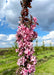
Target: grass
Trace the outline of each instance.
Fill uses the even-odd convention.
[[[16,62],[17,62],[18,57],[16,56],[13,56],[3,59],[0,60],[0,72],[4,71],[8,69],[11,69],[17,66]]]
[[[3,70],[11,69],[17,66],[16,61],[13,61],[13,62],[6,64],[1,65],[0,68],[0,72],[5,71]]]
[[[7,53],[6,51],[5,54],[1,55],[0,56],[0,75],[15,75],[15,73],[13,73],[17,70],[15,70],[18,66],[17,67],[17,62],[18,56],[16,55],[18,55],[15,51],[10,49]],[[54,75],[54,57],[51,57],[53,58],[49,58],[51,59],[43,63],[41,61],[38,65],[37,63],[35,75],[47,75],[50,73],[52,74],[50,75]],[[36,57],[39,59],[37,60],[39,60],[45,57],[45,56],[50,57],[50,55],[54,55],[54,51],[48,50],[40,52],[39,52]],[[46,74],[44,74],[44,73],[45,73]]]
[[[52,52],[54,52],[54,50],[44,50],[46,51],[37,52],[37,55],[44,54]]]
[[[16,66],[17,68],[17,63],[16,65],[18,57],[16,52],[12,50],[10,50],[10,51],[5,53],[5,54],[0,56],[0,73],[1,73],[6,70],[15,68]]]
[[[44,63],[43,62],[40,66],[36,67],[36,70],[35,75],[36,75],[37,72],[37,75],[54,75],[54,56],[53,58]]]
[[[41,59],[45,57],[45,56],[49,57],[50,55],[54,55],[54,51],[49,51],[51,52],[45,52],[45,54],[41,54],[36,57],[39,59]]]

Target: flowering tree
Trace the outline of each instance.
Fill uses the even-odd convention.
[[[36,58],[36,57],[32,55],[34,52],[33,43],[32,42],[36,37],[37,39],[37,33],[34,31],[33,31],[36,26],[37,23],[38,25],[37,20],[34,16],[33,18],[31,14],[29,19],[28,16],[29,12],[28,8],[31,8],[31,4],[32,0],[23,0],[21,1],[20,2],[22,7],[21,16],[20,18],[19,16],[20,19],[18,28],[16,36],[16,40],[18,44],[19,48],[15,50],[17,51],[15,52],[18,52],[18,56],[20,56],[20,57],[17,62],[17,66],[18,64],[20,66],[17,72],[18,74],[19,75],[28,75],[34,72],[35,72],[35,64],[37,63]]]

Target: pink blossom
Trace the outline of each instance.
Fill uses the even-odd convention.
[[[31,71],[34,72],[35,72],[35,65],[32,65],[31,67]]]
[[[31,73],[35,71],[35,65],[27,64],[27,66],[29,73]]]
[[[18,51],[18,49],[16,49],[16,54]]]
[[[35,29],[36,25],[31,25],[31,28],[34,29]]]
[[[30,69],[31,68],[31,64],[27,64],[27,68]]]
[[[17,22],[20,23],[21,23],[21,21]]]
[[[37,18],[35,17],[33,17],[34,22],[37,22]]]
[[[28,72],[31,74],[32,72],[35,72],[35,65],[37,63],[36,57],[32,55],[34,53],[33,43],[32,43],[33,40],[37,38],[37,33],[35,31],[32,30],[36,27],[36,22],[37,22],[37,19],[35,17],[33,17],[33,22],[35,23],[31,25],[31,27],[29,28],[25,26],[24,24],[21,23],[21,21],[19,22],[20,23],[20,26],[18,26],[17,34],[16,34],[16,40],[17,40],[18,45],[19,49],[16,49],[16,52],[18,52],[19,53],[18,56],[24,55],[24,56],[22,56],[20,59],[18,59],[18,61],[17,61],[17,65],[19,65],[19,66],[23,66],[22,71],[20,72],[21,75],[28,75]],[[32,63],[31,65],[30,63]],[[26,68],[25,68],[26,65]],[[27,69],[26,69],[27,68]]]
[[[19,73],[22,75],[28,75],[28,70],[24,68],[23,68],[21,72]]]
[[[25,54],[30,55],[30,50],[27,48],[24,52]]]
[[[37,63],[36,57],[35,56],[31,56],[31,60],[35,66],[36,62]]]
[[[18,56],[20,56],[24,53],[23,52],[24,51],[19,52]]]
[[[31,69],[28,69],[28,72],[31,73]]]
[[[20,65],[18,66],[23,65],[23,67],[26,60],[24,56],[23,56],[19,59],[18,60],[17,65]]]
[[[16,73],[18,73],[18,69],[17,68]]]

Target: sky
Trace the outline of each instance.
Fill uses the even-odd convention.
[[[44,40],[45,46],[49,46],[49,45],[51,42],[54,47],[54,0],[33,0],[31,6],[32,4],[32,8],[30,9],[29,10],[29,16],[30,14],[34,17],[37,17],[37,21],[39,24],[40,25],[36,27],[35,30],[38,34],[38,38],[37,38],[39,42],[38,43],[39,47],[40,46],[42,45],[42,41]],[[0,0],[0,48],[9,47],[11,47],[14,43],[15,39],[16,41],[16,35],[15,37],[16,33],[16,32],[18,28],[18,23],[21,10],[20,0]],[[33,46],[37,45],[36,44],[36,38],[33,42]]]

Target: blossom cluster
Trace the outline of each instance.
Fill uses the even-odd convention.
[[[36,57],[32,55],[34,52],[33,43],[32,42],[36,37],[37,39],[37,33],[34,31],[33,30],[36,26],[37,19],[34,17],[33,18],[33,24],[29,26],[31,27],[27,27],[23,24],[22,23],[19,27],[18,25],[17,35],[16,33],[16,38],[19,48],[15,50],[17,51],[15,52],[18,52],[18,56],[22,56],[19,60],[18,58],[17,65],[19,65],[21,68],[22,66],[22,69],[20,73],[20,75],[27,75],[32,73],[35,72],[35,65],[37,62]]]

